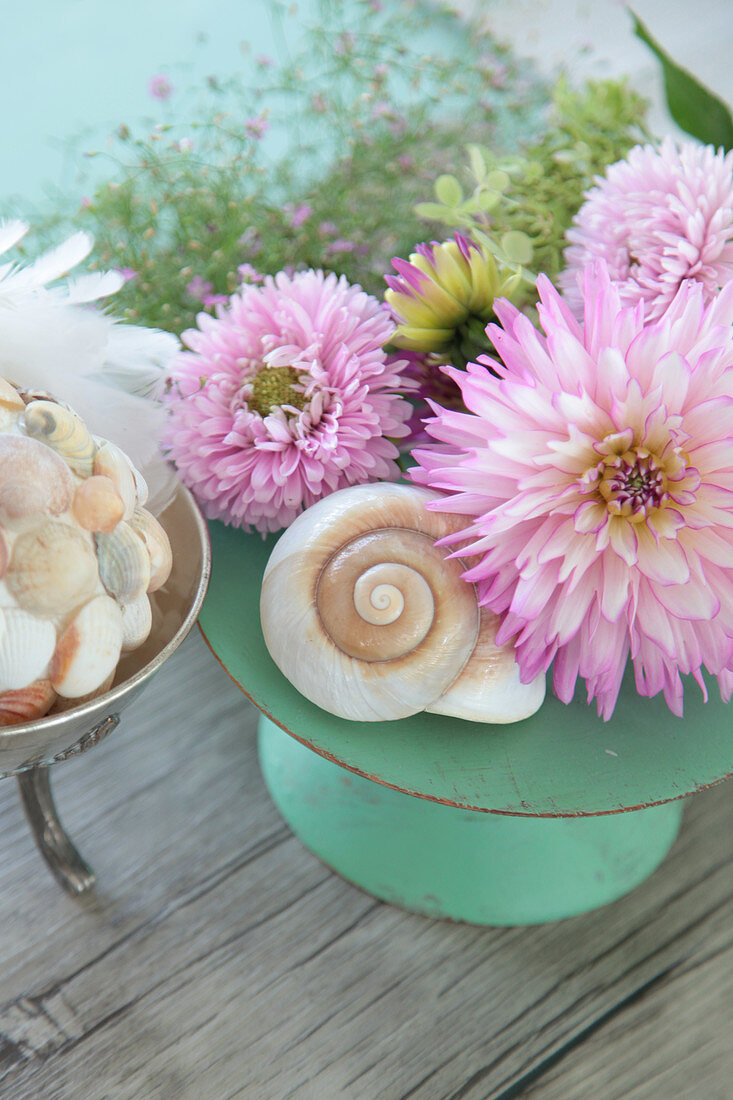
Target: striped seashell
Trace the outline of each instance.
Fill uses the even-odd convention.
[[[101,595],[94,598],[81,609],[72,622],[60,636],[50,666],[49,677],[56,693],[66,698],[79,699],[98,689],[115,670],[120,657],[122,641],[122,615],[116,602],[108,596]]]
[[[56,645],[56,631],[54,625],[47,620],[36,618],[25,611],[14,608],[0,609],[0,690],[15,690],[25,688],[34,681],[45,676]]]
[[[5,576],[10,558],[10,550],[7,538],[4,532],[0,528],[0,579]]]
[[[74,498],[72,508],[74,516],[83,529],[93,532],[111,533],[123,518],[125,506],[111,479],[105,476],[92,475],[78,485]]]
[[[169,539],[164,529],[155,517],[144,508],[136,508],[128,523],[142,540],[147,548],[151,564],[151,574],[147,592],[151,593],[159,589],[166,581],[170,574],[172,566],[172,552]]]
[[[70,507],[73,496],[73,481],[68,467],[62,459],[46,446],[35,439],[13,435],[1,435],[0,440],[0,507],[8,518],[13,520],[40,514],[60,515]]]
[[[70,468],[79,476],[85,478],[92,474],[96,445],[84,422],[73,412],[56,403],[46,400],[35,400],[26,406],[23,422],[28,435],[43,442],[63,458]]]
[[[25,404],[17,390],[5,378],[0,378],[0,429],[4,430],[14,425],[25,408]]]
[[[132,515],[138,499],[134,468],[124,452],[114,444],[107,442],[102,442],[95,455],[93,467],[94,475],[104,476],[110,479],[123,502],[124,508],[123,519],[128,520]]]
[[[139,647],[149,636],[152,626],[152,609],[148,595],[142,595],[137,599],[125,604],[121,605],[123,634],[122,647],[122,652],[129,652]]]
[[[97,591],[98,579],[97,562],[90,537],[76,528],[57,520],[48,520],[39,527],[19,535],[14,542],[10,563],[5,578],[7,587],[19,606],[25,610],[43,617],[52,617],[66,614],[90,598]]]
[[[94,536],[97,549],[97,556],[99,564],[99,575],[106,590],[121,603],[128,603],[139,598],[146,592],[150,581],[151,569],[150,558],[144,542],[126,522],[121,521],[111,534],[99,533]]]
[[[56,694],[50,681],[46,679],[40,679],[22,689],[0,693],[0,727],[12,726],[34,721],[46,715],[51,708],[56,698]]]

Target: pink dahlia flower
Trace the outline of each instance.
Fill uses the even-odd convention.
[[[490,362],[498,378],[482,365],[469,364],[467,373],[446,369],[460,386],[468,413],[437,409],[427,429],[442,446],[415,452],[421,467],[412,472],[415,480],[448,493],[435,507],[467,516],[459,555],[478,555],[465,577],[477,584],[481,603],[503,616],[497,642],[515,641],[522,678],[527,683],[554,663],[554,690],[563,701],[570,701],[579,675],[604,718],[612,714],[629,654],[633,662],[639,693],[650,696],[662,691],[673,712],[682,713],[682,673],[694,675],[705,692],[701,668],[718,677],[724,699],[730,696],[733,647],[733,283],[705,308],[702,286],[685,283],[660,322],[644,324],[643,306],[624,308],[602,262],[588,268],[585,275],[585,324],[581,327],[545,276],[539,278],[541,333],[509,303],[496,305],[503,328],[491,325],[487,333],[504,363]]]
[[[570,243],[565,252],[566,268],[559,280],[567,301],[578,317],[583,315],[582,270],[591,261],[604,258],[625,306],[644,301],[647,319],[658,319],[672,302],[683,280],[693,280],[701,286],[706,303],[733,277],[733,151],[727,155],[689,142],[678,148],[671,139],[666,139],[659,150],[650,145],[634,147],[625,159],[611,166],[588,195],[566,236]]]
[[[185,482],[195,493],[209,516],[242,527],[253,526],[263,533],[287,527],[301,510],[337,489],[360,482],[398,479],[397,448],[389,439],[406,435],[411,406],[398,394],[409,386],[402,377],[400,361],[387,365],[383,345],[390,340],[395,327],[376,299],[334,275],[308,271],[265,278],[263,286],[245,285],[215,317],[200,313],[197,328],[182,334],[187,350],[173,364],[167,402],[170,412],[164,444]]]

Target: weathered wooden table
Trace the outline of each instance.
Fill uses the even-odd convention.
[[[119,731],[91,754],[59,767],[54,783],[64,821],[100,876],[96,898],[80,904],[62,894],[38,858],[12,783],[0,785],[0,1096],[20,1100],[130,1098],[171,1100],[397,1098],[635,1098],[730,1100],[733,1075],[733,793],[724,784],[691,800],[680,838],[660,870],[629,896],[600,911],[555,925],[497,930],[433,922],[377,903],[329,872],[291,836],[267,798],[257,767],[254,736],[256,714],[194,634],[126,713]]]

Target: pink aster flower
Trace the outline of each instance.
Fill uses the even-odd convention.
[[[468,517],[459,554],[479,555],[464,575],[477,583],[481,602],[503,617],[497,641],[514,641],[523,680],[527,683],[554,663],[554,690],[563,701],[570,701],[579,675],[605,719],[612,713],[628,657],[633,661],[638,692],[651,697],[661,690],[674,713],[682,714],[682,674],[692,674],[705,692],[701,668],[717,677],[724,699],[730,696],[733,653],[733,282],[706,308],[702,285],[685,283],[660,321],[644,324],[643,304],[625,309],[602,261],[585,271],[583,329],[546,278],[539,278],[541,334],[512,305],[496,303],[503,328],[492,324],[487,331],[504,365],[490,361],[497,378],[481,365],[469,364],[467,373],[445,368],[460,387],[468,413],[437,410],[427,430],[442,446],[419,451],[415,480],[447,492],[438,508]]]
[[[402,362],[387,363],[383,347],[391,338],[395,325],[377,300],[335,275],[310,270],[292,275],[267,276],[262,286],[244,285],[217,318],[204,314],[198,317],[199,328],[182,334],[187,350],[173,364],[168,402],[170,415],[164,443],[185,482],[197,495],[208,515],[239,527],[253,526],[263,533],[287,526],[302,510],[329,493],[355,483],[399,478],[398,449],[390,439],[404,436],[411,406],[399,394],[410,386],[401,376]]]
[[[625,159],[611,166],[588,195],[567,234],[566,267],[559,282],[576,316],[582,316],[582,269],[592,260],[604,258],[625,306],[644,301],[647,319],[658,319],[670,305],[683,281],[690,279],[701,285],[706,303],[733,277],[733,152],[727,154],[689,142],[678,148],[671,139],[666,139],[659,150],[650,145],[634,147]]]

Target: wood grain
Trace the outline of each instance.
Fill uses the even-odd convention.
[[[10,782],[3,785],[0,918],[0,1096],[21,1100],[85,1098],[331,1098],[432,1098],[620,1096],[683,1096],[702,1066],[707,1097],[724,1096],[731,1068],[728,1035],[733,968],[732,800],[723,786],[691,801],[681,837],[660,872],[626,898],[594,914],[539,928],[490,929],[430,922],[376,902],[331,874],[291,836],[270,804],[257,771],[253,711],[194,635],[126,715],[120,730],[94,752],[57,768],[56,787],[63,817],[101,879],[97,900],[82,905],[62,896],[36,855]]]

